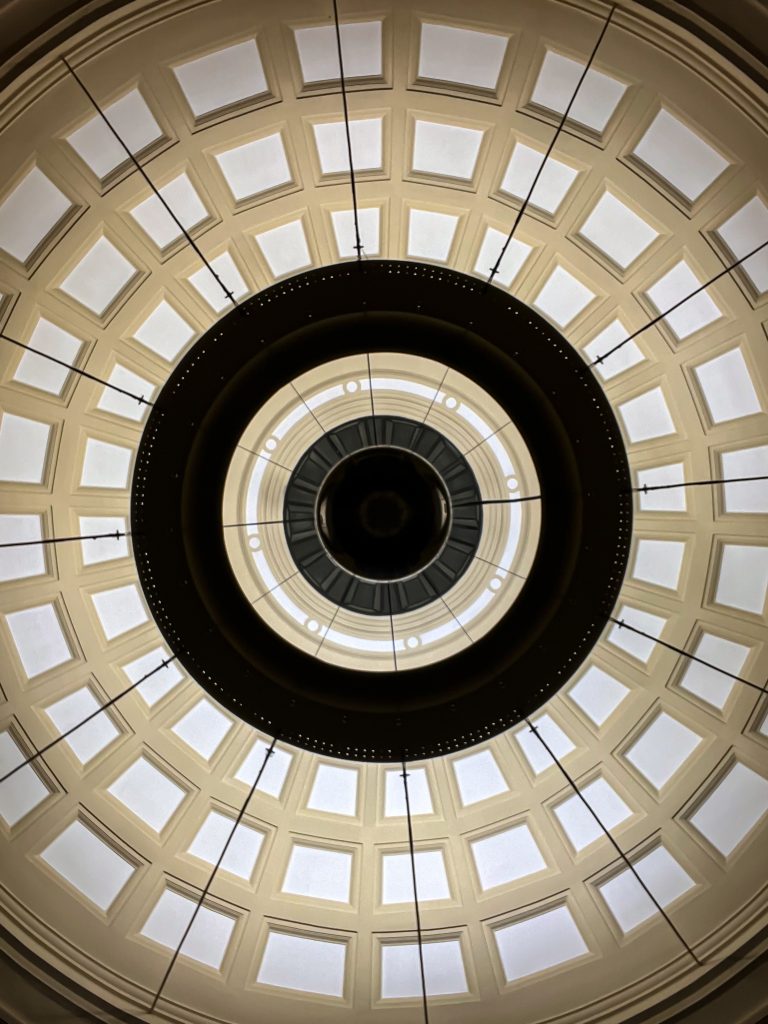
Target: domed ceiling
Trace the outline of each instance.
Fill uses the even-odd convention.
[[[134,465],[151,404],[185,354],[234,304],[309,269],[356,261],[353,211],[332,3],[137,0],[87,26],[15,78],[0,102],[0,647],[0,732],[3,949],[45,968],[83,1006],[101,1005],[102,1020],[311,1021],[580,1022],[662,1021],[764,952],[766,932],[768,478],[767,391],[768,194],[765,96],[750,78],[684,30],[630,1],[615,9],[574,100],[570,102],[612,8],[590,0],[343,3],[339,12],[363,260],[414,261],[486,281],[522,208],[490,288],[521,300],[562,334],[603,388],[623,431],[635,511],[628,568],[612,618],[586,659],[532,718],[479,744],[407,767],[426,1001],[422,991],[402,768],[337,759],[286,744],[247,725],[188,676],[152,615],[136,568],[130,509]],[[224,495],[230,523],[270,510],[275,428],[298,402],[330,430],[372,397],[390,415],[428,415],[467,459],[491,437],[458,408],[480,410],[521,478],[488,461],[488,486],[535,493],[536,470],[513,425],[454,364],[450,345],[439,359],[399,358],[397,337],[388,352],[336,364],[322,361],[273,397],[248,427]],[[525,505],[512,555],[512,504],[502,513],[482,585],[512,604],[532,561],[540,513]],[[336,644],[322,603],[296,627],[296,646],[317,651],[323,663],[365,666],[364,630],[351,614]],[[259,532],[247,525],[228,536],[228,554],[241,587],[282,630],[286,604],[258,568]],[[391,627],[403,656],[428,665],[476,642],[471,623],[433,655]],[[350,405],[322,417],[319,397],[333,385]],[[92,103],[97,103],[146,173],[139,173]],[[527,202],[537,171],[567,109],[569,113]],[[203,902],[169,974],[165,974],[199,901]],[[285,439],[295,458],[316,438]],[[265,506],[249,501],[263,476]],[[496,622],[483,611],[477,636]]]

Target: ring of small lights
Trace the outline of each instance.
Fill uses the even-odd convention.
[[[305,749],[340,758],[377,761],[417,760],[446,754],[492,737],[535,711],[566,682],[598,641],[619,593],[628,560],[632,521],[629,468],[618,424],[603,391],[576,351],[541,317],[506,292],[458,272],[411,262],[367,261],[309,271],[264,290],[224,317],[190,350],[168,380],[151,411],[137,454],[131,497],[133,541],[140,583],[159,629],[188,672],[223,705],[259,729]],[[395,337],[400,350],[435,359],[448,357],[455,368],[473,378],[507,409],[530,450],[540,482],[542,513],[539,546],[526,583],[505,617],[479,641],[449,659],[404,673],[351,671],[313,659],[286,642],[252,613],[227,560],[221,521],[222,494],[228,465],[243,429],[265,398],[319,360],[391,349]]]
[[[472,469],[453,443],[436,430],[424,424],[400,417],[382,415],[353,420],[329,431],[307,450],[292,473],[285,492],[285,533],[290,551],[301,574],[317,591],[337,605],[359,613],[380,616],[414,611],[440,598],[459,580],[474,559],[480,539],[483,520],[480,491]],[[349,455],[382,444],[403,448],[425,458],[442,479],[451,504],[451,526],[441,551],[425,568],[406,579],[390,582],[368,580],[352,574],[330,559],[321,538],[314,513],[316,497],[326,473]]]

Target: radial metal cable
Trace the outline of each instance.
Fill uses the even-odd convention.
[[[414,899],[414,903],[416,922],[417,940],[424,1020],[425,1024],[429,1024],[428,1002],[423,950],[421,919],[417,888],[416,869],[412,823],[408,784],[408,775],[405,758],[401,760],[406,812],[410,860]]]
[[[113,539],[118,540],[124,537],[129,537],[135,535],[130,531],[122,531],[116,530],[108,533],[61,537],[42,538],[33,540],[6,542],[0,543],[0,549],[34,546],[54,545],[62,543],[108,539]]]
[[[630,488],[628,493],[647,493],[655,491],[692,487],[708,486],[763,481],[768,480],[768,476],[762,475],[757,476],[690,481],[684,481],[675,483],[655,485],[641,485]]]
[[[360,237],[356,185],[354,168],[347,96],[343,60],[341,34],[337,4],[337,0],[332,0],[339,67],[347,149],[349,163],[355,237],[354,247],[357,260],[361,261],[363,248]]]

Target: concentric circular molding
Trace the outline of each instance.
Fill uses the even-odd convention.
[[[616,419],[597,382],[558,333],[525,305],[464,275],[423,265],[372,261],[309,272],[268,289],[225,317],[189,352],[159,395],[143,435],[134,473],[132,512],[138,573],[156,622],[185,666],[220,702],[251,723],[301,747],[355,760],[423,759],[466,747],[510,727],[556,692],[594,646],[615,603],[627,562],[632,515],[627,460]],[[263,401],[316,363],[319,352],[328,360],[358,355],[362,337],[369,352],[391,351],[393,336],[407,340],[406,353],[435,360],[450,351],[452,365],[479,383],[513,418],[535,464],[541,499],[540,541],[530,572],[514,604],[493,630],[445,663],[424,664],[410,672],[345,670],[299,651],[256,617],[229,564],[222,529],[222,504],[228,468],[241,436]]]

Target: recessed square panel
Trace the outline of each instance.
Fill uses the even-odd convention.
[[[690,823],[724,856],[728,856],[764,817],[768,811],[768,781],[747,766],[736,762],[689,819]]]
[[[407,766],[406,770],[408,774],[408,795],[411,815],[432,814],[434,811],[426,769]],[[402,776],[402,769],[386,769],[385,774],[385,800],[384,813],[385,817],[395,817],[406,816],[407,811],[405,799],[404,784]]]
[[[717,233],[726,244],[735,258],[739,260],[763,244],[768,237],[768,206],[756,195],[717,229]],[[758,293],[762,293],[768,290],[768,247],[741,263],[741,269],[747,276]]]
[[[567,907],[562,906],[495,929],[494,934],[506,981],[511,982],[572,960],[589,952],[588,947]]]
[[[656,645],[655,638],[660,636],[666,623],[667,619],[623,604],[615,617],[641,633],[637,633],[630,628],[624,628],[618,624],[613,626],[607,638],[608,642],[625,651],[643,663],[647,663]]]
[[[534,300],[534,306],[558,326],[564,329],[595,297],[595,293],[562,267],[556,266]]]
[[[641,511],[678,512],[685,512],[687,507],[685,487],[672,486],[684,483],[685,479],[684,463],[671,463],[666,465],[644,469],[637,471],[637,483],[639,487],[647,486],[649,488],[658,487],[665,488],[661,490],[650,490],[639,493],[639,503]]]
[[[233,830],[235,823],[233,819],[216,811],[210,811],[188,849],[190,854],[203,860],[212,865],[217,864],[224,848],[227,847],[219,868],[246,880],[250,880],[264,840],[264,833],[241,823]]]
[[[33,167],[6,197],[0,203],[0,248],[20,262],[25,264],[71,208],[71,202],[38,167]]]
[[[135,156],[162,137],[162,131],[139,91],[135,88],[118,100],[103,108],[106,119],[131,152]],[[100,115],[96,114],[66,139],[96,175],[102,180],[111,172],[129,160],[125,150]]]
[[[692,203],[721,175],[728,165],[728,161],[716,150],[685,124],[666,110],[662,108],[634,150],[634,154]]]
[[[319,763],[315,776],[307,807],[311,809],[349,816],[354,816],[357,810],[358,770],[345,768]]]
[[[417,259],[421,258],[443,263],[448,259],[459,219],[458,215],[453,215],[411,208],[409,216],[407,255]]]
[[[157,833],[161,832],[183,800],[185,795],[184,790],[144,757],[140,757],[108,787],[108,792]]]
[[[68,642],[64,634],[55,605],[48,603],[9,613],[5,617],[25,673],[31,679],[71,660],[73,656]]]
[[[194,336],[195,331],[175,310],[167,301],[163,299],[134,334],[134,339],[170,363],[174,361]]]
[[[51,425],[3,411],[0,423],[0,480],[8,482],[40,484],[43,482]]]
[[[418,898],[420,903],[451,899],[451,893],[442,850],[416,851],[414,858]],[[382,856],[382,904],[414,903],[414,892],[410,853],[387,853]]]
[[[379,170],[383,165],[383,120],[379,118],[350,119],[349,127],[353,166],[356,172]],[[313,130],[322,174],[349,174],[349,157],[345,127],[343,120],[313,124]]]
[[[357,78],[376,77],[382,76],[382,21],[369,21],[344,23],[340,25],[341,47],[345,81]],[[339,80],[340,76],[337,41],[334,27],[324,25],[294,30],[303,81],[305,85]]]
[[[99,712],[101,705],[89,687],[84,686],[45,708],[46,713],[53,723],[58,733],[62,734],[84,722],[82,726],[70,734],[65,741],[81,764],[86,764],[115,740],[120,734],[112,719],[107,711]],[[95,712],[99,713],[86,722]]]
[[[190,283],[201,296],[216,313],[233,308],[230,299],[222,287],[222,283],[235,298],[239,299],[248,293],[249,289],[232,257],[227,251],[209,261],[211,266],[218,276],[219,280],[215,278],[208,267],[204,266],[189,277]]]
[[[130,214],[156,245],[162,250],[183,236],[183,232],[177,220],[185,230],[190,231],[208,218],[209,214],[197,191],[187,175],[183,172],[158,190],[173,215],[169,213],[156,194],[152,194],[131,210]]]
[[[428,997],[462,994],[468,991],[468,987],[460,940],[455,939],[443,941],[426,941],[422,947],[424,970],[424,985]],[[418,947],[416,943],[386,943],[381,945],[381,999],[415,998],[422,994],[421,972]]]
[[[479,151],[484,132],[462,126],[415,120],[412,170],[415,172],[445,176],[470,181],[473,177]]]
[[[352,210],[338,210],[331,213],[332,223],[339,259],[355,257],[357,254],[355,248],[356,242],[354,220],[354,214]],[[358,209],[358,228],[364,256],[376,256],[380,254],[380,217],[381,211],[379,207],[371,207]]]
[[[326,849],[294,843],[292,847],[281,891],[286,893],[318,899],[349,903],[352,862],[352,854],[344,851]]]
[[[452,765],[462,805],[467,806],[508,791],[508,786],[491,751],[484,750],[453,760]]]
[[[63,281],[60,286],[61,290],[79,302],[97,316],[102,316],[109,308],[138,272],[136,267],[105,237],[100,237]]]
[[[586,75],[571,106],[568,120],[584,125],[599,133],[604,130],[626,89],[624,83],[591,68]],[[585,67],[584,62],[574,60],[548,49],[531,96],[532,103],[561,115],[565,112],[576,90]]]
[[[726,422],[761,412],[761,406],[744,357],[740,348],[735,348],[695,367],[695,374],[704,397],[711,417],[714,423]]]
[[[196,118],[248,101],[267,92],[268,87],[256,41],[251,39],[244,42],[223,48],[177,66],[173,70],[192,112]]]
[[[603,830],[580,797],[574,794],[566,799],[555,807],[555,814],[575,851],[579,852],[605,835]],[[610,830],[631,816],[631,810],[611,786],[602,778],[598,778],[579,789],[584,799],[600,820],[605,828]]]
[[[600,892],[622,931],[626,934],[659,912],[631,870],[626,869],[598,887]],[[664,847],[660,846],[633,862],[633,867],[655,899],[662,907],[666,907],[694,886],[695,882]]]
[[[181,954],[215,969],[219,969],[226,953],[235,923],[234,918],[212,910],[205,906],[201,906],[181,947]],[[197,902],[166,888],[141,930],[141,934],[170,949],[175,951],[194,913]]]
[[[675,433],[676,428],[668,407],[662,387],[655,387],[619,405],[619,411],[631,443],[639,443]]]
[[[293,935],[273,931],[269,933],[256,980],[262,984],[300,991],[341,998],[344,994],[346,943],[321,940],[298,935]]]
[[[763,514],[768,513],[768,444],[721,453],[722,477],[726,480],[737,480],[741,477],[743,481],[723,484],[724,506],[727,513]],[[767,478],[748,481],[742,478],[763,477]]]
[[[120,364],[116,364],[111,371],[107,380],[113,387],[103,389],[97,404],[98,409],[135,422],[140,422],[146,414],[148,407],[146,403],[150,402],[156,387],[149,381]],[[132,398],[113,389],[117,388],[137,397]],[[138,398],[143,398],[145,403],[138,402]]]
[[[255,235],[255,239],[262,252],[272,274],[276,278],[305,269],[312,264],[303,223],[301,218],[286,224]]]
[[[172,728],[172,732],[207,761],[211,759],[232,727],[233,721],[206,698],[201,698]]]
[[[625,341],[631,333],[618,318],[611,323],[590,342],[584,346],[584,350],[592,362],[609,352],[616,346],[622,346],[601,362],[596,364],[597,372],[603,380],[609,380],[643,361],[645,357],[639,347],[634,340]]]
[[[513,238],[507,247],[501,260],[496,274],[493,279],[493,283],[507,287],[515,280],[532,250],[532,246]],[[487,227],[475,265],[475,272],[487,279],[495,265],[507,240],[507,235],[493,227]]]
[[[101,910],[106,913],[135,871],[135,867],[95,834],[80,821],[74,821],[50,844],[39,855],[61,876]]]
[[[539,732],[541,739],[526,725],[515,733],[515,739],[535,775],[540,774],[555,763],[545,747],[544,742],[551,749],[556,757],[561,760],[576,748],[574,743],[549,715],[545,713],[533,719],[532,723]]]
[[[703,633],[692,653],[695,657],[716,667],[712,668],[693,660],[689,660],[679,682],[679,686],[720,710],[724,707],[736,683],[727,673],[734,675],[740,674],[750,650],[748,646],[711,634]],[[717,667],[724,671],[717,671]]]
[[[454,83],[480,89],[496,90],[508,43],[507,36],[433,23],[425,22],[421,26],[421,31],[418,73],[418,78]]]
[[[79,533],[84,538],[99,537],[99,539],[85,539],[81,541],[81,549],[83,562],[86,566],[128,557],[129,551],[126,533],[126,519],[119,517],[80,516],[79,521]],[[99,536],[105,534],[122,534],[122,536]]]
[[[680,768],[702,741],[702,737],[665,712],[660,712],[629,748],[624,755],[651,784],[659,791]]]
[[[110,589],[90,595],[106,639],[111,640],[140,626],[148,620],[148,614],[135,583]]]
[[[293,758],[291,754],[276,746],[268,760],[259,780],[257,791],[268,794],[276,799],[280,799],[284,783]],[[253,785],[259,771],[264,763],[264,758],[269,746],[264,740],[258,739],[252,746],[234,776],[237,780],[249,786]]]
[[[530,205],[538,208],[551,215],[556,213],[576,178],[578,174],[577,170],[549,156],[529,200]],[[521,200],[526,199],[544,159],[544,154],[518,141],[515,145],[501,185],[501,191]]]
[[[519,879],[546,869],[547,864],[528,826],[523,823],[506,830],[471,842],[470,846],[481,887],[483,891],[513,882]]]
[[[629,267],[659,235],[653,227],[610,192],[605,192],[580,228],[578,233],[588,240],[622,269]]]
[[[49,795],[49,790],[31,765],[26,765],[0,784],[0,814],[8,827],[14,826]],[[7,729],[0,734],[0,775],[4,776],[18,766],[24,759],[24,754]]]
[[[592,664],[566,695],[599,727],[607,721],[629,692],[627,687],[599,667]]]
[[[637,541],[634,563],[631,574],[632,578],[661,587],[674,590],[678,587],[686,546],[684,542],[642,538]]]
[[[32,543],[43,539],[42,522],[41,516],[34,514],[0,514],[0,544],[19,544],[25,546],[0,548],[0,582],[24,579],[44,574],[46,570],[45,549],[43,545]]]
[[[241,201],[279,187],[292,181],[291,174],[281,134],[277,133],[244,144],[216,155],[217,161],[235,200]]]
[[[715,595],[715,601],[720,604],[750,612],[757,615],[763,614],[768,584],[768,547],[743,544],[723,544],[719,572]]]
[[[14,373],[13,380],[54,395],[60,396],[71,371],[50,359],[27,350],[22,356]],[[73,364],[82,348],[82,341],[46,319],[39,317],[28,343],[31,347],[49,355],[63,363]]]
[[[677,338],[682,340],[719,319],[723,313],[705,290],[693,295],[703,284],[687,264],[685,260],[681,260],[645,292],[659,313],[672,310],[664,319]],[[688,295],[694,296],[683,302]]]
[[[79,486],[88,488],[127,489],[132,457],[132,449],[93,438],[87,438]]]
[[[148,677],[137,686],[137,692],[150,708],[179,684],[183,677],[176,661],[162,667],[162,663],[169,660],[171,655],[162,645],[123,666],[123,670],[131,683],[137,683],[141,678]]]

